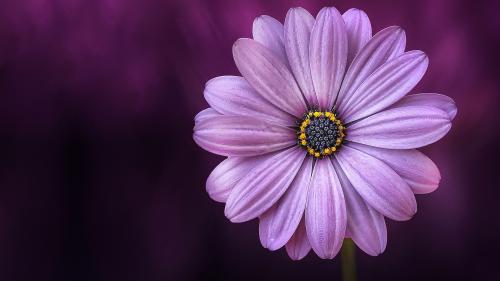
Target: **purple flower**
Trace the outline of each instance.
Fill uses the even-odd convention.
[[[405,51],[405,32],[399,27],[388,27],[373,35],[370,21],[363,11],[353,8],[342,15],[334,8],[322,8],[316,18],[302,8],[290,8],[284,24],[268,16],[260,16],[253,23],[253,39],[238,39],[233,46],[234,60],[243,77],[225,76],[214,78],[207,83],[204,95],[211,108],[201,111],[195,118],[194,141],[207,151],[229,157],[214,169],[207,181],[207,191],[214,200],[226,203],[225,214],[232,222],[244,222],[259,217],[259,234],[262,245],[273,251],[285,246],[291,259],[301,259],[312,249],[321,258],[335,258],[345,238],[349,237],[368,255],[378,255],[384,251],[388,239],[384,217],[399,221],[409,220],[417,210],[415,194],[429,193],[437,189],[441,173],[432,161],[416,149],[437,141],[449,131],[457,110],[453,100],[445,96],[431,93],[407,95],[423,76],[428,66],[428,57],[419,50]]]

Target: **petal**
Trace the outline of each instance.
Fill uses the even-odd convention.
[[[438,108],[448,113],[450,120],[454,119],[457,113],[457,108],[454,101],[449,97],[444,95],[433,93],[421,93],[419,94],[407,95],[393,105],[393,107],[416,106],[429,106]]]
[[[299,118],[306,110],[306,105],[302,96],[301,92],[288,68],[276,55],[261,44],[251,39],[238,39],[233,46],[233,54],[235,62],[239,70],[245,78],[260,95],[274,105]]]
[[[260,239],[263,246],[271,250],[276,250],[285,245],[295,232],[304,212],[307,197],[307,193],[311,179],[313,159],[309,157],[303,162],[302,166],[294,180],[286,192],[277,203],[260,217],[259,230]]]
[[[359,86],[359,88],[354,92],[350,103],[341,111],[345,118],[346,123],[357,120],[375,113],[391,105],[396,102],[409,92],[420,80],[423,76],[428,66],[428,58],[422,51],[410,51],[386,63],[379,68]]]
[[[418,106],[409,106],[407,107],[400,107],[386,110],[366,118],[348,127],[348,133],[346,139],[364,144],[383,148],[398,149],[408,149],[421,147],[432,143],[442,138],[451,129],[451,123],[447,113],[434,107]]]
[[[292,260],[300,260],[304,258],[308,254],[311,249],[311,247],[308,240],[305,225],[303,217],[297,228],[294,234],[291,238],[286,245],[286,250],[288,254]]]
[[[312,79],[314,87],[318,100],[320,108],[327,109],[331,108],[340,88],[346,67],[348,44],[344,21],[338,11],[332,7],[328,7],[321,10],[318,15],[313,27],[311,34],[309,52]]]
[[[309,59],[309,44],[311,31],[315,21],[314,17],[306,10],[302,8],[291,8],[288,12],[286,16],[284,28],[285,47],[288,60],[296,80],[309,104],[317,106],[318,102],[312,81]]]
[[[372,207],[383,215],[394,220],[402,221],[410,219],[416,212],[417,209],[415,197],[407,183],[398,175],[385,163],[367,154],[344,145],[336,155],[339,163],[344,173],[360,196]]]
[[[206,189],[210,197],[214,200],[220,202],[225,202],[236,183],[242,178],[263,159],[270,156],[265,154],[265,156],[245,157],[229,157],[223,161],[212,171],[207,180],[206,185]]]
[[[432,160],[419,151],[414,149],[402,150],[387,149],[374,147],[352,142],[347,145],[379,159],[386,163],[388,165],[408,183],[414,193],[419,194],[429,193],[437,189],[441,178],[439,170]]]
[[[344,112],[348,104],[350,103],[354,93],[359,86],[377,69],[389,60],[400,55],[404,52],[406,37],[404,32],[400,27],[392,26],[380,31],[376,34],[371,39],[359,52],[350,65],[342,84],[337,101],[336,107],[340,112]]]
[[[369,255],[376,256],[380,254],[385,250],[387,242],[387,231],[385,221],[383,216],[364,201],[354,188],[340,166],[337,160],[332,160],[343,189],[347,210],[347,229],[351,237],[358,246]]]
[[[222,115],[221,114],[212,108],[208,108],[199,112],[195,117],[195,124],[196,124],[201,121],[211,117],[218,116]]]
[[[367,15],[364,11],[355,8],[351,8],[342,15],[345,23],[348,40],[348,52],[347,65],[350,65],[352,61],[356,55],[360,50],[369,40],[372,36],[372,29],[370,21]]]
[[[338,177],[331,162],[327,159],[317,160],[314,168],[312,181],[309,189],[306,209],[305,212],[305,219],[307,235],[310,243],[312,247],[318,256],[325,259],[331,259],[335,257],[340,249],[344,238],[346,227],[346,209],[344,197]]]
[[[282,61],[286,65],[288,64],[285,51],[284,44],[284,31],[283,24],[278,21],[272,17],[265,15],[263,15],[256,18],[253,23],[253,36],[254,40],[260,43],[264,46],[273,51]]]
[[[252,156],[259,155],[278,150],[296,144],[296,139],[295,132],[291,129],[267,121],[245,116],[228,116],[222,115],[204,119],[195,124],[193,137],[196,143],[204,149],[213,153],[225,156]]]
[[[219,76],[208,81],[205,87],[204,94],[205,98],[212,108],[225,115],[232,115],[249,116],[274,122],[287,126],[293,126],[295,123],[295,118],[291,115],[277,108],[261,97],[248,83],[243,77],[233,76]]]
[[[230,195],[226,203],[225,210],[225,215],[233,222],[244,222],[255,218],[261,215],[271,207],[285,192],[295,177],[305,157],[304,151],[298,147],[294,147],[276,154],[262,162],[248,173],[248,174],[237,183]]]

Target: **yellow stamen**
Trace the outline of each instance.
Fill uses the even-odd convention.
[[[344,130],[346,129],[340,119],[338,119],[334,112],[330,111],[324,111],[314,110],[306,113],[304,118],[300,124],[299,129],[297,136],[298,140],[298,145],[303,147],[306,149],[307,153],[317,158],[320,158],[331,155],[340,147],[344,139],[345,135]],[[311,145],[315,147],[319,145],[318,144],[316,138],[310,140],[313,142],[309,144],[309,137],[307,132],[306,134],[306,128],[308,128],[311,124],[315,124],[314,130],[308,133],[315,135],[319,133],[318,128],[317,129],[318,124],[314,123],[316,118],[326,117],[327,119],[335,124],[338,133],[338,137],[334,143],[328,143],[329,147],[324,148],[321,150],[315,150]]]
[[[315,116],[313,117],[318,117],[322,114],[321,113],[317,111],[316,112],[315,111],[313,115]]]

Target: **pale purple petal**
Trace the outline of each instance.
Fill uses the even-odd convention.
[[[383,216],[364,201],[354,188],[349,180],[336,160],[332,160],[342,186],[346,202],[347,212],[347,229],[350,236],[356,244],[360,248],[369,255],[376,256],[382,253],[385,249],[387,242],[387,231],[385,221]]]
[[[319,108],[326,109],[331,108],[339,90],[345,73],[347,60],[348,42],[344,21],[338,10],[332,7],[328,7],[322,9],[319,13],[312,29],[310,43],[309,52],[312,80],[319,104]]]
[[[345,174],[358,194],[372,207],[383,215],[394,220],[401,221],[408,220],[416,213],[417,207],[414,195],[407,183],[391,168],[386,164],[378,159],[360,151],[344,145],[336,155],[336,158]]]
[[[305,220],[308,239],[312,247],[318,256],[325,259],[331,259],[335,257],[340,249],[344,238],[347,218],[345,200],[339,180],[332,163],[327,159],[317,160],[314,168],[312,181],[309,189],[305,214]]]
[[[454,101],[449,97],[444,95],[433,93],[422,93],[418,94],[414,94],[405,96],[391,107],[419,106],[429,106],[438,108],[448,113],[450,120],[454,119],[457,113],[457,108]]]
[[[195,124],[205,119],[216,116],[220,116],[221,114],[212,108],[208,108],[199,112],[195,117]]]
[[[428,58],[422,51],[410,51],[394,59],[389,61],[376,70],[372,75],[365,80],[353,94],[351,101],[342,111],[346,123],[360,119],[380,111],[386,108],[399,100],[411,90],[420,80],[423,76],[428,66]]]
[[[352,61],[361,48],[366,44],[372,36],[372,29],[370,21],[367,15],[364,11],[355,8],[351,8],[342,15],[345,23],[348,40],[348,52],[347,65],[350,65]]]
[[[244,116],[249,116],[274,122],[287,126],[293,126],[295,123],[295,118],[291,115],[272,105],[258,94],[248,83],[243,77],[235,76],[219,76],[208,81],[205,87],[204,94],[205,98],[212,108],[225,115]]]
[[[294,78],[286,66],[276,55],[261,44],[251,39],[238,39],[233,46],[233,57],[238,68],[241,73],[249,83],[262,97],[270,102],[274,105],[299,118],[306,110],[306,105],[299,88],[296,83]]]
[[[213,153],[225,156],[252,156],[259,155],[274,151],[294,145],[296,142],[295,132],[291,129],[274,123],[246,116],[222,116],[215,116],[198,121],[195,125],[193,138],[198,145],[204,149]]]
[[[306,203],[307,193],[311,179],[312,171],[313,159],[309,157],[303,162],[302,166],[294,180],[286,192],[277,203],[260,217],[259,228],[259,234],[262,245],[271,250],[276,250],[285,245],[294,233],[303,215]]]
[[[350,65],[343,81],[336,104],[336,107],[342,114],[346,107],[351,101],[351,99],[356,98],[353,94],[362,83],[377,69],[389,60],[401,55],[404,51],[406,40],[405,33],[400,27],[392,26],[380,31],[370,39],[359,52]]]
[[[408,183],[414,193],[419,194],[423,194],[432,192],[437,189],[441,178],[439,170],[432,160],[417,150],[413,149],[399,149],[399,150],[379,148],[352,142],[347,145],[364,152],[381,160],[387,164]]]
[[[442,138],[451,129],[451,123],[447,113],[434,107],[420,106],[408,106],[395,108],[383,111],[366,118],[348,127],[348,131],[346,139],[352,141],[364,144],[383,148],[398,149],[408,149],[421,147],[432,143]]]
[[[246,157],[229,157],[223,161],[212,171],[207,180],[206,185],[206,189],[210,197],[214,200],[220,202],[225,202],[236,183],[261,161],[273,155],[271,154],[267,154],[262,156]]]
[[[294,147],[276,154],[262,162],[253,169],[243,178],[237,183],[230,195],[226,203],[225,210],[225,215],[233,222],[244,222],[255,218],[261,215],[277,202],[291,184],[297,173],[305,157],[305,152],[300,148]]]
[[[307,236],[304,220],[303,217],[297,228],[294,234],[291,238],[286,245],[286,250],[289,256],[293,260],[300,260],[304,258],[308,254],[311,249]]]
[[[310,34],[315,21],[314,17],[306,10],[302,8],[291,8],[288,12],[286,16],[284,28],[285,48],[288,60],[295,78],[303,93],[306,99],[310,105],[318,105],[318,101],[313,87],[309,58],[309,50]]]
[[[284,31],[283,24],[277,20],[272,17],[265,15],[263,15],[256,18],[253,23],[253,36],[254,40],[260,43],[266,47],[274,52],[282,61],[286,65],[288,64],[285,51],[284,44]]]

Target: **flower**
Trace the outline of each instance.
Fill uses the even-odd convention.
[[[373,36],[370,22],[363,10],[351,9],[341,15],[333,6],[321,10],[315,18],[303,8],[293,8],[288,11],[284,25],[270,16],[259,16],[253,23],[253,39],[238,39],[233,46],[234,60],[243,77],[223,76],[212,79],[206,85],[204,96],[210,106],[195,117],[194,138],[196,143],[207,151],[228,157],[208,176],[206,188],[212,199],[225,203],[225,215],[233,222],[243,222],[259,218],[259,235],[262,245],[273,251],[285,246],[291,259],[300,260],[312,249],[321,258],[335,258],[346,236],[352,238],[358,247],[370,255],[378,255],[385,250],[387,239],[385,217],[398,221],[409,220],[417,211],[415,194],[430,193],[437,188],[441,177],[438,168],[430,159],[416,149],[438,141],[449,131],[457,110],[452,98],[438,94],[428,93],[407,95],[425,74],[429,60],[421,50],[405,51],[406,35],[401,28],[394,26],[383,29]]]

